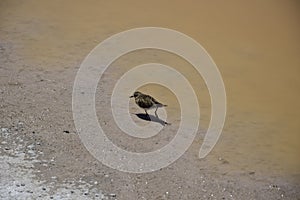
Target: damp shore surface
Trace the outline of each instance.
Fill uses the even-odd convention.
[[[153,1],[149,2],[131,1],[122,2],[88,1],[41,1],[5,0],[0,2],[0,176],[0,199],[299,199],[300,193],[300,133],[300,92],[300,59],[298,55],[300,50],[300,18],[299,14],[300,4],[294,1],[283,1],[245,2],[236,1],[213,3],[192,1],[184,3],[180,1],[166,2]],[[167,167],[154,172],[137,174],[121,172],[104,165],[93,157],[84,146],[74,125],[72,109],[72,92],[76,74],[83,60],[94,47],[110,36],[129,29],[148,26],[170,28],[181,32],[193,38],[205,48],[218,66],[225,85],[227,97],[227,114],[224,128],[219,140],[211,153],[202,160],[197,157],[210,120],[211,106],[209,94],[203,79],[187,61],[173,54],[159,50],[147,49],[130,53],[113,62],[104,73],[99,82],[95,97],[95,106],[99,123],[111,141],[122,149],[134,152],[150,152],[167,145],[174,137],[180,124],[180,103],[174,94],[168,88],[153,84],[142,86],[139,90],[152,95],[166,105],[167,120],[172,125],[164,126],[161,132],[151,138],[143,139],[134,138],[122,132],[117,126],[112,115],[110,97],[117,81],[127,71],[138,65],[146,63],[162,63],[172,67],[184,75],[193,87],[198,100],[201,116],[199,129],[193,143],[183,156]],[[133,121],[142,126],[152,123],[139,116],[144,112],[131,100],[128,105]]]

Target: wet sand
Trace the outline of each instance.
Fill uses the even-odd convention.
[[[236,1],[213,3],[192,1],[185,4],[180,1],[166,2],[153,1],[149,2],[129,1],[124,2],[76,1],[23,1],[0,1],[0,67],[1,105],[0,122],[1,128],[11,128],[20,122],[24,123],[24,141],[38,141],[42,144],[39,150],[44,153],[39,160],[50,160],[55,157],[55,163],[48,168],[44,168],[37,163],[33,166],[42,173],[36,173],[36,179],[45,180],[50,183],[54,174],[58,177],[56,184],[71,179],[77,180],[81,178],[88,182],[96,179],[99,183],[96,187],[108,195],[111,192],[116,193],[118,199],[204,199],[242,199],[295,199],[299,198],[300,164],[299,154],[300,150],[300,78],[300,55],[300,4],[295,1],[268,1],[246,2]],[[100,124],[109,124],[105,129],[111,133],[110,138],[121,147],[136,151],[148,151],[164,145],[173,137],[180,117],[177,100],[173,94],[156,85],[148,85],[140,89],[168,103],[168,120],[175,122],[154,140],[160,142],[156,145],[151,145],[154,141],[147,141],[142,144],[140,140],[134,141],[120,132],[112,120],[112,116],[107,106],[110,101],[109,96],[115,83],[122,74],[138,64],[149,62],[159,62],[174,67],[186,76],[196,90],[201,112],[200,130],[196,139],[184,156],[166,169],[145,175],[125,174],[109,169],[98,162],[86,151],[75,132],[72,116],[72,88],[76,73],[83,59],[97,44],[112,35],[128,29],[147,26],[153,26],[170,28],[186,34],[198,41],[208,52],[217,64],[224,80],[227,96],[227,116],[224,130],[219,141],[209,156],[202,160],[196,158],[210,119],[210,101],[205,83],[187,62],[175,55],[155,50],[146,50],[129,54],[117,60],[104,74],[103,83],[99,83],[96,106]],[[130,104],[130,110],[139,112],[135,105]],[[5,154],[5,142],[1,147],[1,155]],[[67,129],[71,134],[63,133]]]

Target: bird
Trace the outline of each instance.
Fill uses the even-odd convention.
[[[155,112],[156,118],[157,116],[157,109],[161,107],[165,107],[168,105],[165,105],[159,102],[151,96],[146,94],[144,94],[138,91],[133,92],[135,93],[129,98],[133,98],[135,99],[135,103],[141,108],[144,109],[145,112],[148,117],[149,113],[148,115],[147,110],[154,108],[156,108]]]

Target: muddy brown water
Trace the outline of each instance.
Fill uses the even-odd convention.
[[[29,1],[22,3],[15,1],[1,1],[0,6],[1,26],[8,30],[20,32],[27,31],[27,37],[15,37],[15,41],[20,47],[19,56],[34,63],[48,63],[53,67],[47,70],[63,70],[67,66],[56,65],[57,60],[63,59],[67,62],[68,54],[78,54],[78,64],[94,46],[111,35],[131,28],[149,26],[165,27],[177,30],[190,36],[204,46],[216,63],[222,75],[225,84],[227,96],[227,116],[224,130],[219,141],[213,150],[212,155],[225,159],[230,163],[228,171],[243,170],[294,176],[300,174],[300,77],[300,36],[300,4],[296,1],[225,1],[216,3],[200,1],[189,1],[184,3],[180,1],[128,1],[124,2],[108,1],[55,1]],[[126,70],[132,65],[147,60],[164,62],[185,73],[192,84],[198,87],[197,93],[201,110],[201,126],[205,129],[209,121],[210,113],[210,105],[209,96],[201,77],[193,73],[192,66],[176,56],[157,51],[145,51],[122,60],[118,61],[111,67],[123,65]],[[160,101],[177,104],[174,96],[162,95],[160,87],[148,85],[140,89],[155,95],[161,96]],[[112,74],[116,79],[121,74],[121,70]],[[178,112],[175,108],[169,112]],[[207,162],[214,162],[207,157]],[[18,24],[10,23],[15,20]],[[133,61],[135,57],[139,62]]]

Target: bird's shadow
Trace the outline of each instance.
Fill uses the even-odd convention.
[[[146,121],[150,121],[154,122],[159,123],[164,126],[167,125],[171,125],[171,124],[161,119],[157,116],[151,115],[148,114],[148,115],[144,113],[132,113],[134,114],[139,118]]]

